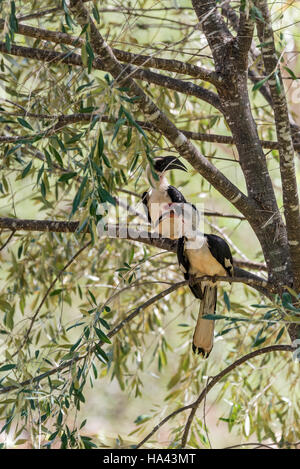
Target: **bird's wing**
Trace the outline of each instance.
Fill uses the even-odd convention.
[[[190,266],[190,264],[187,256],[185,252],[185,239],[186,238],[182,237],[178,239],[177,246],[177,256],[179,265],[184,274],[184,278],[187,280],[191,279],[190,278],[189,272]],[[201,299],[203,298],[203,293],[202,288],[200,283],[198,283],[193,285],[189,285],[189,287],[192,292],[196,298]]]
[[[229,276],[233,276],[233,261],[231,252],[229,247],[226,241],[220,237],[216,235],[210,234],[205,234],[207,241],[209,249],[214,258],[223,266]]]
[[[183,195],[176,187],[169,185],[167,191],[168,194],[172,202],[177,203],[186,203],[186,200]]]
[[[149,195],[147,191],[145,191],[142,196],[143,208],[144,206],[145,213],[148,219],[148,221],[151,225],[152,222],[149,211],[148,207],[148,203]]]

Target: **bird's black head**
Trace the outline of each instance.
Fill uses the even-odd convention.
[[[160,157],[154,158],[153,162],[154,164],[154,170],[158,173],[162,173],[166,171],[175,169],[180,170],[186,171],[187,173],[187,169],[185,166],[177,157],[171,156],[166,156],[164,157]]]

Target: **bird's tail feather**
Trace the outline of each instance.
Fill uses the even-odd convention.
[[[193,349],[194,353],[202,354],[204,358],[208,357],[211,351],[213,346],[214,330],[214,321],[209,319],[203,319],[203,316],[210,314],[215,314],[217,298],[217,287],[206,286],[203,293],[203,299],[201,300],[198,318],[194,333],[193,340]]]

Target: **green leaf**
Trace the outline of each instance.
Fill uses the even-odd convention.
[[[63,162],[61,157],[57,150],[51,145],[49,145],[49,149],[50,151],[53,155],[61,167],[63,167]],[[47,151],[46,149],[45,152]]]
[[[139,415],[134,422],[136,425],[140,425],[146,422],[151,419],[151,416],[146,414],[142,414],[144,415]]]
[[[246,318],[238,317],[237,318],[214,314],[206,314],[208,315],[203,315],[203,319],[215,320],[219,320],[223,319],[228,321],[235,322],[241,321],[242,322],[249,322],[250,320]]]
[[[271,41],[267,42],[264,42],[257,45],[257,48],[262,48],[273,44],[273,42]]]
[[[88,56],[85,44],[82,44],[81,51],[81,56],[82,62],[85,67],[88,65]]]
[[[77,173],[75,172],[68,172],[70,173],[66,173],[61,176],[58,180],[58,182],[65,182],[77,176]]]
[[[10,310],[6,312],[5,316],[4,323],[10,330],[12,330],[14,326],[14,308],[13,310],[12,306]]]
[[[264,21],[264,19],[262,14],[260,10],[255,6],[253,6],[250,10],[251,16],[253,20],[260,19],[263,23]]]
[[[10,2],[11,10],[9,18],[10,29],[14,32],[17,32],[18,30],[18,22],[16,16],[16,11],[15,2],[13,1]]]
[[[82,337],[80,337],[78,341],[74,344],[72,346],[70,349],[70,352],[73,352],[79,345],[81,343]]]
[[[58,295],[63,291],[65,290],[61,288],[59,289],[57,289],[51,292],[49,296],[52,297]]]
[[[226,319],[227,321],[228,317],[226,316],[214,314],[205,314],[207,315],[203,315],[203,319],[212,320],[217,320]]]
[[[48,439],[51,441],[54,440],[57,435],[58,435],[59,431],[58,430],[56,431],[50,435]]]
[[[88,178],[87,174],[82,181],[80,186],[73,200],[72,209],[71,215],[72,217],[78,208],[81,200],[82,194],[88,179]]]
[[[95,326],[94,325],[94,329],[97,335],[100,340],[106,343],[111,344],[111,342],[107,336],[98,328]]]
[[[112,167],[109,160],[106,155],[107,154],[103,153],[102,156],[103,161],[108,168],[112,168]]]
[[[100,127],[99,134],[97,145],[97,155],[100,159],[103,153],[104,147],[104,141],[102,131]]]
[[[7,371],[11,370],[16,368],[16,365],[14,364],[7,364],[9,365],[5,365],[0,368],[0,372]]]
[[[224,290],[223,298],[224,296],[224,301],[226,305],[228,312],[229,312],[231,308],[230,301],[230,300],[227,293]]]
[[[111,142],[113,142],[117,135],[121,126],[126,123],[126,119],[122,118],[119,118],[115,124],[114,128],[114,132]]]
[[[100,317],[99,320],[100,323],[108,330],[110,330],[110,327],[106,320]]]
[[[43,198],[46,198],[46,186],[44,182],[45,181],[42,181],[40,186],[41,192]]]
[[[277,71],[274,73],[276,85],[276,89],[278,94],[281,94],[281,83],[278,71]]]
[[[25,120],[22,118],[17,118],[18,122],[24,127],[33,131],[34,130],[30,124]]]
[[[283,326],[280,330],[276,338],[275,343],[277,343],[280,339],[285,331],[285,326]]]
[[[255,341],[252,345],[253,348],[256,347],[260,346],[263,342],[264,343],[267,337],[264,337],[260,339]]]
[[[75,92],[77,94],[84,89],[88,87],[92,86],[95,80],[92,80],[91,82],[84,84],[78,87]]]
[[[252,91],[255,91],[260,89],[269,78],[269,76],[266,77],[260,81],[255,84],[252,89]]]
[[[92,69],[92,65],[95,57],[94,54],[93,50],[89,42],[87,40],[86,45],[86,49],[88,56],[88,73],[90,73]]]
[[[148,140],[148,138],[144,131],[143,130],[140,126],[134,119],[132,115],[122,106],[121,105],[123,112],[124,113],[129,123],[136,127],[139,132],[144,136],[145,140]]]
[[[60,411],[57,418],[57,424],[59,427],[62,423],[63,419],[63,415],[61,411]]]
[[[93,9],[92,7],[92,12],[95,19],[98,24],[100,23],[100,18],[99,11],[96,5],[94,3]]]
[[[95,303],[93,304],[97,306],[97,302],[95,297],[91,291],[89,289],[88,292],[92,300],[92,302]]]
[[[39,170],[38,173],[37,180],[36,184],[38,185],[42,176],[44,172],[44,163]]]
[[[11,304],[6,301],[2,299],[0,299],[0,309],[5,312],[11,312],[13,308],[12,308]]]
[[[289,73],[289,75],[294,79],[292,80],[296,80],[298,79],[294,72],[289,68],[285,66],[282,67]]]
[[[58,144],[61,149],[62,152],[65,153],[66,153],[67,150],[62,141],[56,134],[54,137],[53,137]]]
[[[32,161],[30,161],[27,166],[26,166],[22,172],[21,177],[21,178],[25,178],[26,176],[29,172],[32,166]]]
[[[5,45],[8,52],[9,54],[11,51],[11,40],[8,33],[6,33],[5,36]]]
[[[115,206],[116,205],[116,201],[115,200],[104,188],[99,185],[98,188],[98,192],[101,202],[103,203],[107,202],[110,203]]]
[[[109,359],[106,353],[102,350],[100,346],[96,345],[96,352],[99,356],[100,354],[100,357],[97,356],[97,357],[101,362],[106,363],[110,360]]]
[[[67,145],[74,143],[81,139],[82,135],[83,137],[84,132],[80,132],[82,133],[77,134],[68,140],[66,142]]]

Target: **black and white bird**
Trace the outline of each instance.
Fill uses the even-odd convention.
[[[183,216],[182,219],[185,223],[184,232],[184,236],[178,239],[177,252],[178,262],[186,280],[191,280],[190,288],[195,297],[201,300],[198,318],[193,337],[193,342],[192,346],[194,353],[202,354],[204,358],[208,357],[213,347],[214,331],[214,321],[209,319],[204,319],[203,316],[215,314],[217,299],[217,288],[216,283],[209,281],[204,281],[200,283],[193,283],[195,280],[204,276],[233,276],[233,263],[231,251],[226,241],[217,235],[203,233],[198,230],[187,220],[188,216]],[[188,212],[192,212],[197,220],[197,225],[199,216],[195,207],[189,204],[184,205],[191,207]]]
[[[185,166],[177,157],[171,156],[167,156],[163,157],[158,157],[153,159],[153,169],[149,164],[146,169],[146,175],[151,187],[148,191],[143,193],[142,199],[148,220],[152,227],[159,232],[162,236],[174,239],[178,238],[177,230],[177,226],[179,222],[175,216],[174,218],[174,211],[172,209],[173,204],[185,203],[186,201],[182,193],[175,187],[170,185],[166,177],[166,171],[173,170],[178,170],[187,171]],[[153,172],[154,172],[157,176],[156,178]]]

